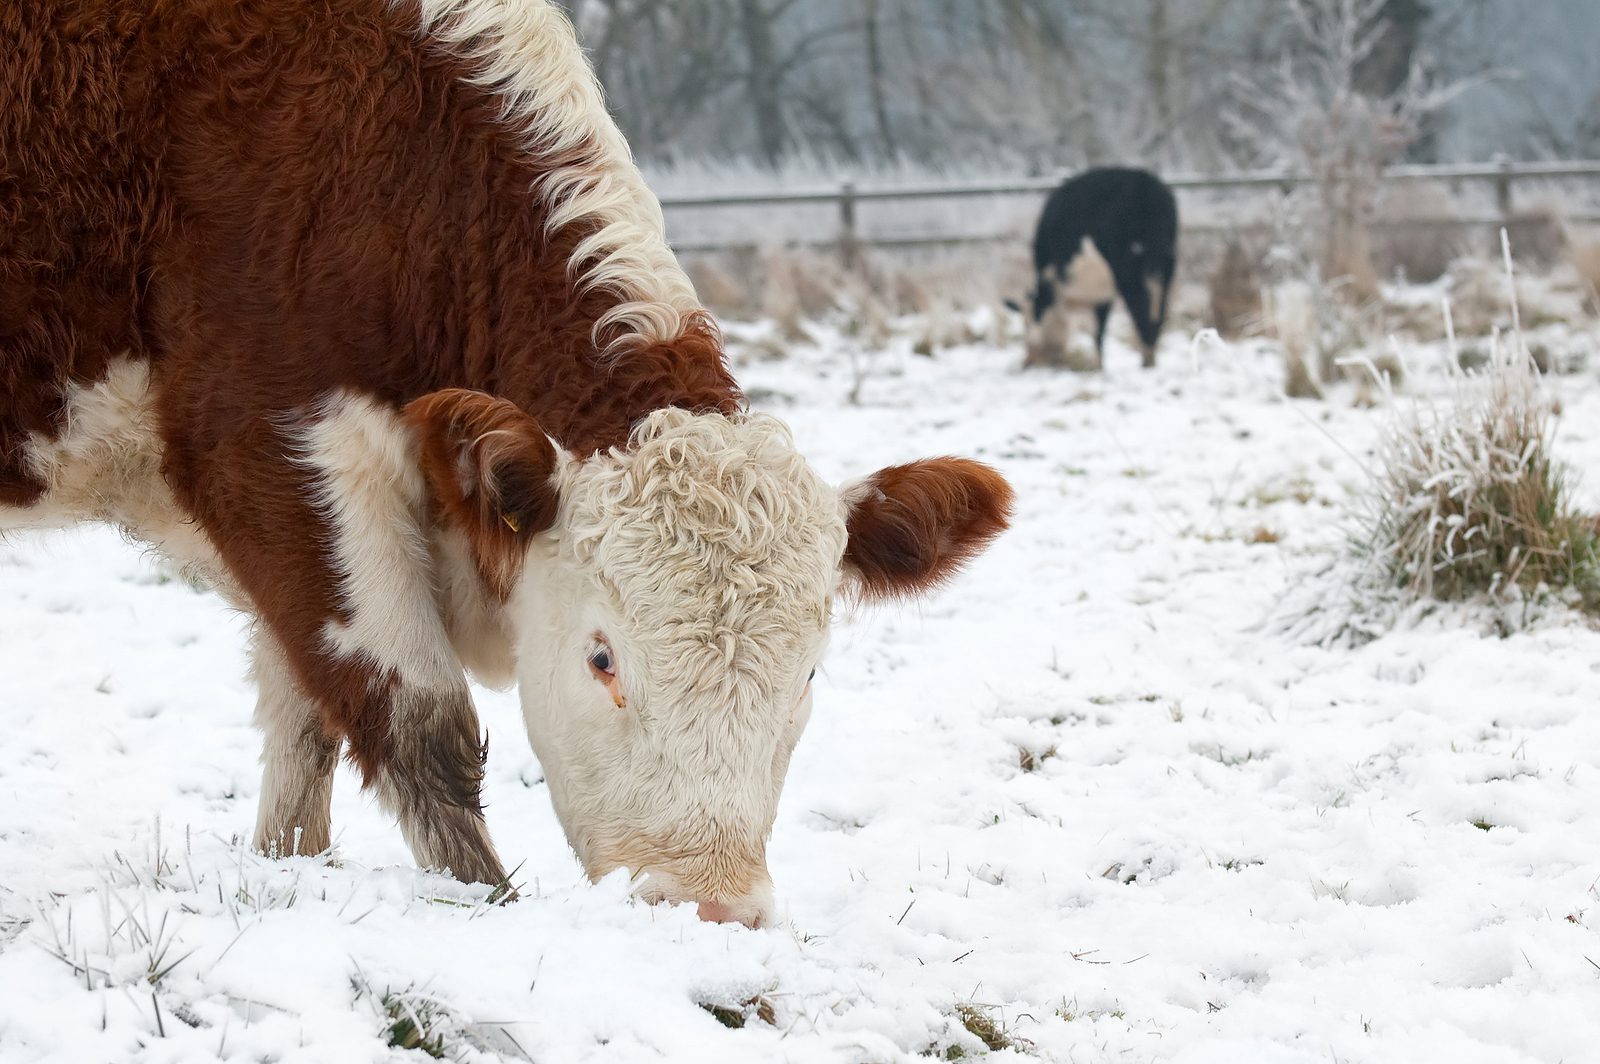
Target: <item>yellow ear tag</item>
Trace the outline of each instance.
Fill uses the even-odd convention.
[[[521,528],[520,523],[514,516],[508,513],[502,513],[501,518],[508,528],[515,533],[520,533]]]

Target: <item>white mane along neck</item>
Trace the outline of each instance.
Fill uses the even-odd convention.
[[[611,333],[610,348],[670,341],[685,333],[688,316],[701,309],[692,286],[667,245],[660,204],[645,185],[623,137],[605,108],[603,93],[564,14],[547,0],[390,0],[397,5],[416,5],[422,33],[478,67],[471,83],[500,96],[502,120],[520,133],[531,156],[565,161],[540,175],[534,190],[548,208],[547,231],[582,222],[594,224],[594,231],[576,246],[567,271],[581,289],[605,288],[621,299],[593,328],[597,342]]]

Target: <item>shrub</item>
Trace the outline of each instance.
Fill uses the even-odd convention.
[[[1600,611],[1600,522],[1573,509],[1568,469],[1551,455],[1552,409],[1527,351],[1514,332],[1511,344],[1494,344],[1483,372],[1455,374],[1453,394],[1441,402],[1418,402],[1396,417],[1381,441],[1364,512],[1359,515],[1351,546],[1373,591],[1398,591],[1402,601],[1466,599],[1483,594],[1502,601],[1517,601],[1547,591],[1578,607]]]

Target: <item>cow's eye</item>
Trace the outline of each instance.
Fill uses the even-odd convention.
[[[615,677],[615,665],[610,647],[600,644],[593,649],[589,655],[588,662],[592,670],[596,673],[598,678],[607,679]]]
[[[816,674],[816,669],[814,668],[810,670],[807,681],[809,683],[813,680]]]

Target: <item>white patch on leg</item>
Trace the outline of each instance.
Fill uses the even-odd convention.
[[[1162,311],[1162,302],[1165,297],[1165,287],[1159,277],[1147,276],[1145,280],[1149,301],[1148,306],[1148,311],[1151,321],[1155,321]]]
[[[330,796],[341,743],[323,736],[315,703],[302,692],[275,641],[264,632],[258,632],[254,648],[252,672],[259,690],[255,721],[263,736],[263,775],[254,845],[256,849],[271,856],[315,855],[331,846]]]
[[[332,529],[330,548],[340,580],[339,592],[351,616],[350,622],[329,621],[323,633],[327,644],[338,655],[363,658],[384,670],[392,670],[406,685],[433,692],[462,685],[462,665],[453,653],[432,583],[432,564],[424,523],[426,491],[414,443],[396,413],[361,395],[335,394],[324,400],[297,433],[302,462],[319,475],[314,502]]]
[[[666,243],[664,219],[657,199],[647,188],[622,135],[607,111],[600,86],[563,12],[547,0],[414,0],[421,15],[423,34],[478,65],[473,84],[500,97],[502,120],[517,131],[532,157],[576,156],[574,164],[548,169],[539,179],[534,190],[549,209],[548,230],[579,224],[592,230],[575,248],[568,272],[583,290],[602,288],[617,293],[622,300],[595,324],[595,337],[620,326],[624,333],[615,343],[672,341],[684,332],[686,316],[701,309],[691,284]]]

